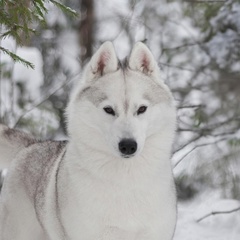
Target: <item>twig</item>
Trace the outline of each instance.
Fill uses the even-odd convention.
[[[0,53],[0,122],[2,122],[2,98],[1,100],[2,96],[2,70],[1,55],[1,50]],[[0,34],[2,34],[2,24],[0,24]],[[2,40],[0,37],[0,45],[1,47],[1,42]]]
[[[10,105],[10,110],[8,114],[8,119],[10,122],[10,126],[12,125],[15,113],[14,115],[14,103],[15,87],[15,82],[13,76],[14,69],[15,63],[15,62],[12,58],[10,73],[10,78],[9,76],[10,84],[10,98],[11,96]],[[15,45],[15,48],[13,52],[15,55],[17,51],[17,45]]]
[[[185,2],[198,3],[224,3],[228,0],[184,0]]]
[[[162,62],[158,62],[159,65],[161,65],[169,67],[176,68],[187,71],[192,72],[196,71],[193,69],[192,69],[179,66],[166,63]]]
[[[174,154],[178,152],[183,149],[190,144],[197,141],[198,140],[202,137],[202,135],[198,135],[194,138],[193,138],[189,141],[181,146],[172,153]]]
[[[174,47],[168,48],[164,48],[162,49],[163,53],[165,51],[173,51],[178,50],[182,48],[193,46],[201,44],[203,44],[203,41],[202,43],[198,42],[194,42],[192,43],[188,43]]]
[[[199,222],[208,217],[212,215],[223,214],[227,214],[235,212],[240,210],[240,206],[236,208],[231,210],[225,211],[213,211],[198,219],[195,221]]]
[[[19,123],[24,116],[42,104],[58,91],[62,88],[68,84],[73,80],[75,76],[73,77],[72,77],[61,85],[51,93],[47,96],[42,99],[42,100],[35,104],[23,113],[17,120],[13,128],[15,128]],[[77,73],[76,75],[78,75]]]
[[[180,132],[190,132],[199,133],[199,132],[203,133],[204,131],[204,133],[210,131],[210,129],[204,128],[206,129],[202,128],[203,129],[199,128],[195,128],[194,127],[190,128],[189,129],[187,128],[178,128],[177,131]],[[206,135],[204,134],[203,134],[204,136]]]
[[[179,109],[193,108],[198,108],[205,107],[205,105],[201,104],[197,104],[199,105],[189,105],[176,107]]]
[[[221,139],[220,139],[216,141],[210,143],[206,143],[200,144],[196,146],[195,146],[189,151],[184,155],[174,164],[173,168],[177,167],[179,163],[181,163],[184,158],[186,157],[196,149],[201,147],[210,145],[218,143],[222,141],[224,141],[228,139],[229,138],[223,138]]]

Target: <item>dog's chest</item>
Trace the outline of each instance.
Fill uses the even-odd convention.
[[[126,239],[134,239],[138,233],[143,232],[150,226],[154,226],[162,221],[163,214],[166,210],[166,203],[169,204],[168,200],[164,198],[169,190],[164,184],[160,187],[160,179],[153,178],[151,179],[138,179],[138,181],[134,181],[130,178],[124,180],[121,184],[118,182],[102,180],[89,175],[83,175],[78,180],[79,184],[74,186],[75,187],[69,186],[67,189],[67,196],[62,213],[62,220],[67,232],[70,233],[70,239],[78,239],[77,236],[81,235],[83,239],[93,239],[100,236],[104,236],[106,234],[120,235]]]

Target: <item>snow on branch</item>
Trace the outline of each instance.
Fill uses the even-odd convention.
[[[33,69],[34,69],[34,64],[24,59],[12,52],[7,49],[0,46],[0,51],[1,51],[6,54],[10,56],[14,62],[19,62],[23,64],[24,66],[29,67]]]

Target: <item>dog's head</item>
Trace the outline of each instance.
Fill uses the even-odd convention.
[[[84,144],[97,150],[120,157],[127,158],[140,155],[149,144],[161,147],[171,145],[173,135],[175,128],[175,109],[172,96],[168,88],[160,79],[159,70],[157,64],[148,48],[142,43],[136,43],[124,68],[120,65],[113,46],[111,42],[105,42],[99,49],[92,58],[87,66],[83,75],[83,82],[78,84],[72,96],[68,109],[69,130],[70,136],[76,144]]]

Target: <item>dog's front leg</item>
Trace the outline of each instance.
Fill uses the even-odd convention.
[[[123,230],[117,227],[110,227],[106,229],[102,235],[98,240],[159,240],[159,238],[156,234],[150,233],[149,232],[145,230],[137,231],[129,231]],[[167,237],[166,239],[168,239]]]
[[[105,229],[102,235],[98,240],[130,240],[137,240],[137,234],[135,232],[131,232],[124,230],[121,229],[117,227],[112,226]]]

